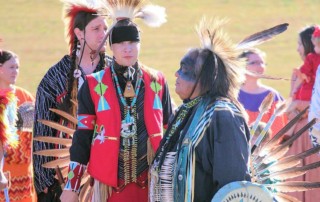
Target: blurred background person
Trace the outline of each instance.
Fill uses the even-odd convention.
[[[306,58],[304,66],[311,66],[311,70],[315,71],[315,76],[312,96],[311,99],[310,108],[308,118],[310,122],[314,117],[318,119],[317,123],[312,127],[311,131],[310,136],[313,146],[315,146],[320,145],[320,125],[319,121],[320,117],[320,72],[319,68],[320,64],[320,26],[318,25],[315,29],[312,36],[312,42],[314,46],[314,51],[315,51],[314,55],[313,53],[308,54],[307,58]],[[310,61],[310,65],[306,64],[309,61],[307,60],[308,56]],[[312,77],[312,75],[309,76]]]
[[[7,147],[5,150],[5,158],[3,171],[6,172],[9,177],[9,201],[26,202],[36,201],[36,195],[34,190],[32,160],[32,130],[34,106],[34,97],[26,90],[16,86],[14,86],[19,73],[19,65],[20,67],[18,56],[13,52],[5,50],[0,51],[0,91],[2,95],[10,91],[15,94],[17,103],[18,111],[17,132],[19,139],[17,147]],[[0,194],[0,201],[8,200],[2,191]],[[14,126],[15,122],[10,126]]]
[[[244,83],[241,87],[238,98],[240,102],[244,107],[249,116],[249,125],[252,125],[256,119],[259,113],[259,108],[262,102],[266,97],[269,93],[273,93],[274,99],[270,110],[262,116],[262,121],[267,123],[270,118],[274,112],[277,103],[284,100],[283,99],[279,92],[271,87],[266,85],[261,82],[261,75],[265,74],[266,64],[266,53],[256,48],[252,48],[243,52],[240,57],[245,59],[247,63],[246,68],[247,72],[246,79]],[[286,115],[277,116],[271,128],[271,129],[275,135],[286,123]]]
[[[288,119],[291,119],[306,107],[310,105],[311,93],[311,87],[306,88],[302,87],[295,93],[294,91],[296,84],[293,83],[291,87],[292,103],[288,110]],[[306,58],[310,54],[315,53],[314,46],[312,42],[312,35],[315,29],[314,25],[303,28],[298,35],[298,45],[297,50],[303,62]],[[294,142],[289,151],[287,155],[293,154],[297,154],[302,152],[312,147],[308,132],[306,132],[300,136],[298,140]],[[289,194],[304,202],[311,202],[320,201],[320,190],[314,190],[298,193],[291,193]],[[311,170],[301,177],[294,178],[291,180],[308,181],[320,181],[320,168]],[[299,121],[295,126],[293,133],[295,133],[301,129],[308,122],[306,113]],[[314,155],[308,157],[304,159],[301,166],[303,166],[320,160],[318,156]],[[294,81],[297,79],[299,72],[298,68],[293,70],[292,80]]]

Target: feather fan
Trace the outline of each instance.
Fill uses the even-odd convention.
[[[276,144],[278,144],[278,143],[283,135],[287,132],[300,120],[301,116],[303,116],[308,109],[310,107],[308,107],[303,110],[295,117],[284,127],[280,130],[278,132],[274,137],[261,147],[261,151],[263,155],[264,154],[269,153]]]

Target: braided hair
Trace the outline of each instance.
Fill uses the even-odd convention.
[[[77,101],[78,85],[78,79],[75,78],[74,75],[75,70],[78,69],[77,58],[77,45],[79,44],[79,40],[75,35],[74,37],[73,44],[71,44],[70,63],[71,68],[68,74],[67,89],[66,97],[64,98],[63,103],[58,107],[63,110],[75,115],[77,110],[75,106],[73,105],[72,104],[71,100],[76,101]],[[81,30],[82,31],[84,31],[86,26],[94,19],[98,17],[98,16],[93,14],[98,14],[95,12],[90,12],[80,11],[76,16],[74,20],[73,29],[77,28]],[[80,57],[80,61],[81,60],[83,52],[82,52]],[[84,45],[85,47],[85,42]]]

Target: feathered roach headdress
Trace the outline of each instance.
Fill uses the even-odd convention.
[[[158,27],[162,25],[162,24],[166,22],[166,17],[165,8],[160,6],[148,4],[143,0],[99,0],[103,8],[99,10],[99,14],[106,16],[113,21],[109,27],[106,35],[104,39],[98,49],[100,50],[105,43],[107,38],[113,30],[115,24],[120,20],[124,19],[128,19],[132,21],[136,18],[142,19],[144,23],[151,27]],[[97,56],[99,51],[93,57],[94,58]]]
[[[201,44],[201,48],[211,50],[214,55],[216,66],[218,61],[217,56],[222,61],[225,66],[227,72],[227,76],[231,86],[230,87],[235,91],[230,91],[230,93],[233,98],[237,98],[239,89],[241,84],[245,78],[244,74],[245,68],[245,63],[238,58],[240,51],[234,43],[232,43],[228,35],[223,31],[222,26],[228,22],[224,19],[213,19],[207,20],[204,16],[196,28],[196,29],[200,39]],[[214,75],[216,76],[219,74],[218,72]],[[217,69],[213,71],[218,71]]]
[[[62,0],[60,1],[64,3],[63,14],[62,18],[64,22],[65,26],[65,33],[67,42],[69,45],[70,54],[72,54],[72,52],[74,44],[75,37],[74,30],[74,25],[75,19],[78,13],[80,12],[84,12],[88,13],[97,14],[99,9],[101,6],[100,1],[88,0]]]

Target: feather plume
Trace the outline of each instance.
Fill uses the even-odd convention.
[[[290,168],[280,171],[272,173],[271,173],[267,176],[264,177],[260,179],[261,181],[265,180],[269,178],[280,180],[285,180],[290,178],[297,177],[304,174],[309,170],[314,169],[320,167],[320,161],[318,162],[312,163],[304,166],[298,167]]]
[[[135,18],[141,18],[146,25],[153,27],[158,27],[162,25],[162,24],[166,22],[166,15],[165,8],[160,6],[154,5],[146,4],[146,1],[140,0],[100,0],[103,5],[103,9],[99,12],[102,14],[107,13],[107,16],[112,19],[114,25],[119,19],[127,18],[132,20]]]
[[[270,166],[270,169],[275,170],[273,169],[280,170],[281,170],[285,168],[294,167],[293,164],[298,163],[296,162],[301,162],[301,160],[307,157],[320,151],[320,145],[316,147],[314,147],[306,151],[302,152],[298,154],[293,155],[280,159],[277,163]],[[271,168],[274,167],[276,168]]]
[[[166,19],[166,15],[165,8],[160,6],[154,5],[147,5],[143,7],[142,7],[140,11],[137,13],[136,17],[138,18],[142,18],[147,25],[151,27],[158,27],[165,23],[167,21]],[[155,15],[156,14],[158,15]]]
[[[274,100],[274,95],[271,91],[264,99],[261,104],[259,108],[260,113],[264,113],[268,110],[269,110]]]
[[[301,202],[301,201],[294,197],[280,192],[272,194],[275,196],[277,201],[280,202]]]
[[[53,137],[43,136],[37,136],[32,139],[34,140],[44,142],[55,144],[63,145],[66,146],[70,147],[72,143],[72,139],[62,138]]]
[[[307,111],[308,107],[303,110],[295,117],[284,127],[279,131],[278,132],[271,140],[262,146],[260,152],[261,150],[261,155],[264,154],[269,153],[273,148],[279,141],[282,136],[299,121],[302,115]]]
[[[276,151],[273,151],[269,154],[271,155],[266,155],[264,159],[263,157],[262,163],[268,164],[281,158],[286,154],[289,150],[290,145],[284,145],[286,146],[278,147]]]
[[[59,131],[63,132],[72,136],[75,131],[75,130],[68,127],[62,125],[58,123],[51,121],[39,119],[38,121],[43,124],[48,126]]]
[[[74,124],[77,124],[78,120],[73,116],[70,114],[64,111],[58,109],[50,108],[49,109],[49,110],[57,114],[66,119]]]
[[[291,181],[293,182],[287,181],[289,182],[285,182],[273,184],[268,184],[264,185],[271,189],[275,190],[279,192],[291,192],[302,191],[306,191],[315,189],[320,188],[320,182],[314,182],[296,181]]]
[[[196,30],[200,39],[201,48],[208,49],[212,51],[213,53],[223,61],[226,70],[230,80],[233,81],[232,86],[236,89],[244,82],[245,78],[245,67],[246,63],[242,60],[239,60],[238,56],[240,55],[240,51],[236,47],[229,37],[224,31],[221,27],[228,21],[225,19],[221,19],[217,18],[213,19],[207,19],[203,17],[200,22],[198,26],[196,26]],[[239,92],[235,91],[233,96],[237,97]]]
[[[282,23],[284,24],[280,24],[268,29],[255,33],[247,37],[240,42],[239,42],[237,47],[240,49],[245,49],[253,47],[263,43],[273,38],[277,35],[287,30],[288,25],[290,25],[287,23]]]
[[[51,149],[43,150],[35,151],[34,154],[39,155],[45,156],[60,157],[65,157],[69,156],[69,148],[65,148],[67,149]]]
[[[253,154],[255,150],[260,144],[266,133],[270,128],[274,121],[276,117],[282,114],[285,110],[287,105],[286,106],[286,102],[281,102],[283,103],[279,103],[279,105],[277,105],[274,113],[269,120],[265,127],[260,134],[255,143],[251,149],[251,153]]]
[[[272,104],[274,100],[274,95],[271,91],[264,99],[261,104],[259,108],[259,113],[256,120],[255,121],[250,131],[251,137],[253,137],[257,128],[264,114],[268,111]]]
[[[255,72],[247,70],[246,69],[246,74],[254,77],[265,79],[276,80],[280,80],[291,81],[292,79],[285,78],[272,76],[268,75]]]
[[[85,202],[89,201],[91,188],[90,183],[91,179],[89,177],[86,181],[82,179],[81,183],[82,182],[84,181],[84,184],[82,188],[81,189],[79,196],[79,201],[81,202]]]
[[[59,165],[59,167],[64,167],[68,166],[70,162],[70,158],[61,158],[54,160],[43,164],[41,165],[45,168],[49,168],[53,169],[56,168],[57,165]]]

